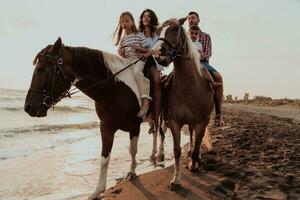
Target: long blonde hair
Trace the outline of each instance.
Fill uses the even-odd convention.
[[[123,16],[128,16],[132,21],[133,22],[132,29],[133,32],[136,33],[138,32],[133,16],[129,11],[128,11],[121,13],[121,14],[119,18],[119,22],[117,27],[115,31],[114,32],[113,36],[115,43],[116,47],[119,43],[123,32],[123,28],[121,26],[121,18],[125,17]]]

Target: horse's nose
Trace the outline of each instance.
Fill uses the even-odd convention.
[[[30,113],[31,109],[32,108],[30,104],[25,104],[24,109],[26,113]]]

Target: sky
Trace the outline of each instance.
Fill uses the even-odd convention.
[[[161,22],[171,18],[178,18],[186,16],[189,11],[197,11],[200,16],[200,28],[205,32],[210,34],[212,39],[212,56],[209,62],[223,75],[225,95],[229,94],[242,98],[245,92],[250,93],[250,99],[255,95],[262,95],[274,98],[300,98],[300,0],[200,0],[108,0],[87,0],[83,1],[73,0],[0,0],[0,88],[22,89],[27,90],[30,84],[34,67],[32,61],[35,55],[44,47],[55,42],[57,38],[61,37],[64,43],[69,46],[83,46],[116,53],[116,48],[112,40],[113,33],[118,23],[119,15],[125,11],[130,11],[134,16],[137,24],[139,16],[144,9],[149,8],[154,10]]]

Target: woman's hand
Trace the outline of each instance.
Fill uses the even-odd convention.
[[[151,53],[149,52],[145,52],[147,53],[141,53],[139,54],[143,61],[147,60],[147,58],[151,56]]]
[[[154,57],[159,57],[160,53],[160,51],[158,50],[152,50],[150,51],[151,55],[154,55]]]

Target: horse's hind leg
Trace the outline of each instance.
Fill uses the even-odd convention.
[[[152,154],[150,158],[151,161],[153,161],[155,160],[160,163],[163,162],[165,157],[164,152],[164,142],[165,134],[167,130],[166,126],[165,128],[161,127],[166,125],[162,122],[164,121],[160,121],[162,124],[159,125],[158,129],[160,137],[160,143],[159,148],[157,153],[157,132],[155,133],[153,133],[153,143]]]
[[[209,120],[204,120],[206,121],[203,121],[199,124],[196,126],[195,131],[194,147],[193,151],[191,155],[192,160],[189,164],[189,170],[192,171],[197,171],[199,167],[199,163],[200,148],[201,144],[206,128],[207,125]]]
[[[106,184],[108,168],[109,163],[110,159],[110,155],[113,143],[114,138],[114,134],[116,131],[116,129],[106,125],[102,122],[101,121],[100,127],[102,142],[101,164],[100,172],[97,187],[95,191],[88,199],[90,200],[94,200],[101,199],[100,196],[105,190],[106,188]]]
[[[157,132],[153,132],[152,134],[153,136],[153,140],[152,153],[150,157],[150,161],[154,162],[156,160],[157,146]]]
[[[190,140],[188,154],[190,156],[192,152],[194,147],[193,148],[194,142],[193,143],[194,140],[193,135],[193,131],[194,131],[192,127],[189,125],[188,128],[190,135]]]
[[[164,151],[164,137],[163,139],[161,135],[160,139],[160,143],[158,152],[156,156],[158,162],[163,162],[165,158]]]
[[[131,156],[131,163],[130,170],[127,174],[125,178],[127,180],[131,180],[137,177],[135,170],[137,165],[136,158],[137,150],[137,146],[139,134],[140,129],[139,127],[135,130],[130,132],[130,143],[129,152]]]
[[[172,120],[169,121],[173,139],[173,148],[175,160],[175,167],[174,176],[171,182],[170,183],[170,190],[175,191],[181,189],[182,187],[180,182],[181,176],[179,168],[179,163],[181,155],[181,149],[180,142],[181,136],[180,132],[182,125],[180,125],[174,121]]]

